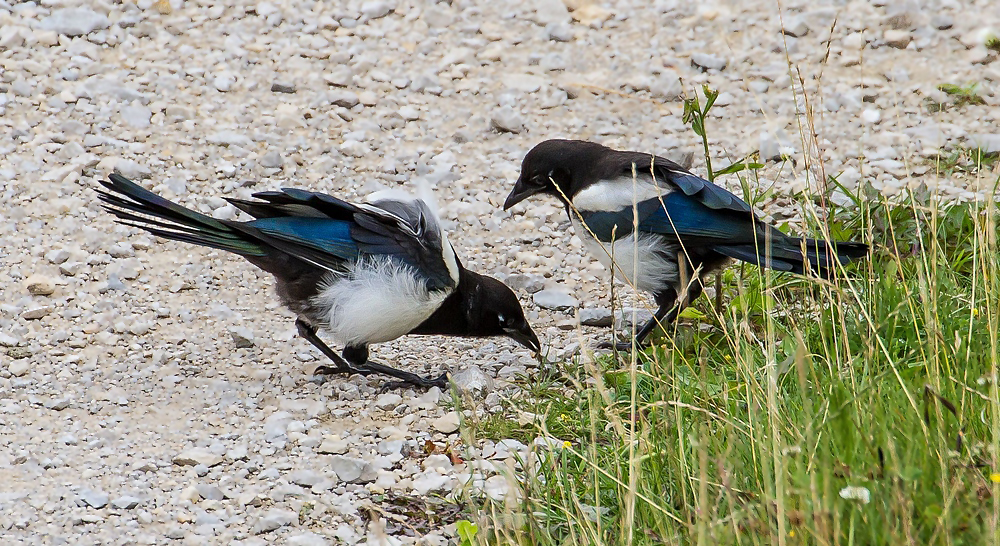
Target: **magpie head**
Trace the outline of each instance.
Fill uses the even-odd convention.
[[[503,204],[504,211],[534,194],[544,193],[555,196],[567,202],[572,196],[574,189],[574,172],[578,169],[587,167],[581,164],[581,160],[586,161],[594,144],[581,141],[561,140],[546,140],[537,145],[527,153],[522,162],[520,174],[512,191]]]
[[[478,279],[474,290],[475,294],[469,299],[467,312],[470,334],[484,336],[504,336],[512,339],[535,353],[540,352],[540,342],[525,318],[523,310],[514,292],[501,282],[491,277],[476,275]]]

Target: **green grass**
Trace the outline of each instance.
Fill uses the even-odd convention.
[[[1000,349],[1000,269],[993,212],[972,206],[937,208],[911,203],[892,205],[881,199],[834,216],[840,235],[874,241],[874,256],[828,285],[748,268],[727,271],[723,281],[728,304],[718,313],[706,298],[697,303],[706,318],[683,323],[635,362],[608,357],[563,363],[561,373],[546,381],[531,380],[505,413],[475,424],[475,437],[531,439],[550,435],[572,447],[540,452],[542,462],[516,482],[522,496],[516,504],[480,502],[479,538],[486,543],[553,544],[773,544],[983,544],[996,537],[999,485],[989,478],[1000,469],[997,459],[1000,409],[994,380]],[[866,489],[870,502],[846,499],[850,487]],[[539,415],[532,423],[517,424],[524,411]]]
[[[973,83],[963,86],[946,83],[938,85],[938,89],[946,94],[950,100],[950,103],[946,103],[938,102],[932,99],[928,99],[925,103],[929,111],[933,113],[948,109],[951,106],[961,108],[967,105],[982,105],[986,104],[984,99],[979,93],[979,83]]]
[[[723,307],[705,297],[695,302],[700,318],[675,324],[651,349],[635,357],[584,355],[573,361],[554,363],[555,371],[523,380],[523,390],[508,401],[504,412],[466,425],[466,440],[514,438],[529,444],[538,437],[554,437],[551,447],[540,447],[509,476],[515,495],[499,501],[469,495],[477,531],[462,544],[986,544],[1000,538],[1000,399],[995,379],[1000,351],[1000,266],[996,207],[985,204],[947,206],[917,195],[892,203],[864,183],[850,206],[810,217],[811,231],[839,240],[863,240],[873,244],[872,258],[848,267],[830,284],[744,266],[731,268],[722,275]]]
[[[978,148],[966,148],[958,147],[930,160],[931,165],[935,168],[935,171],[946,177],[950,177],[954,175],[976,175],[981,173],[985,175],[994,169],[1000,160],[1000,154],[989,154]]]

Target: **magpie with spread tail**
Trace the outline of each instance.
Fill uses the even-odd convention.
[[[658,324],[672,323],[685,306],[702,294],[703,279],[710,273],[728,265],[734,259],[773,269],[830,278],[837,266],[867,256],[868,246],[864,243],[838,242],[790,237],[758,218],[747,203],[728,191],[697,176],[670,160],[644,153],[614,150],[593,142],[570,140],[548,140],[537,145],[525,155],[517,182],[502,207],[506,210],[534,194],[549,194],[561,199],[585,248],[620,279],[641,290],[651,292],[658,307],[653,317],[634,336],[638,346]],[[615,345],[618,350],[627,350],[632,343]]]
[[[105,207],[124,224],[144,229],[157,236],[236,253],[275,277],[278,296],[297,316],[297,331],[334,363],[319,367],[316,374],[383,374],[400,380],[386,386],[412,385],[447,387],[447,372],[436,378],[426,378],[369,360],[369,344],[386,342],[408,334],[468,336],[506,336],[535,352],[540,351],[539,341],[526,320],[517,296],[499,280],[463,268],[429,204],[397,190],[373,195],[369,204],[352,204],[324,194],[289,188],[252,194],[259,201],[232,199],[228,202],[256,219],[245,222],[218,220],[177,205],[114,173],[98,191]],[[317,331],[324,331],[345,346],[341,357],[318,337]]]

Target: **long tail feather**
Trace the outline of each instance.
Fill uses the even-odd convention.
[[[266,248],[229,224],[181,206],[151,192],[118,174],[110,174],[109,180],[100,182],[107,191],[98,190],[105,209],[118,216],[120,223],[144,229],[157,236],[223,250],[246,256],[267,256]]]
[[[821,277],[828,279],[832,277],[837,265],[843,265],[864,257],[868,255],[868,245],[864,243],[848,242],[837,242],[830,244],[823,240],[785,237],[771,241],[769,250],[762,241],[759,245],[720,245],[715,247],[716,251],[729,257],[764,267],[805,275],[808,270]]]

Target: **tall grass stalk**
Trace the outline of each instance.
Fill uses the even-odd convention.
[[[485,418],[466,430],[469,445],[483,438],[516,438],[535,447],[525,460],[508,461],[509,495],[499,500],[470,495],[480,525],[477,540],[484,544],[983,544],[1000,539],[1000,400],[997,383],[1000,354],[1000,250],[997,243],[996,174],[979,167],[980,187],[994,187],[984,202],[950,206],[917,190],[889,200],[865,182],[851,193],[832,177],[817,185],[823,196],[803,196],[806,203],[823,202],[829,207],[804,209],[807,234],[831,240],[863,240],[873,244],[872,258],[840,271],[833,282],[804,279],[741,265],[722,273],[725,307],[703,297],[679,324],[669,324],[652,349],[625,357],[599,356],[587,349],[570,361],[552,363],[560,372],[546,379],[528,378],[503,413]],[[755,175],[757,166],[747,159],[713,173]],[[839,208],[826,193],[839,188],[853,203]]]

